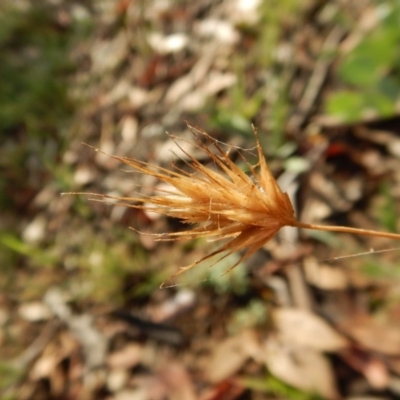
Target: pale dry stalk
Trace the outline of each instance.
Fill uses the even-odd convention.
[[[118,204],[154,212],[179,219],[184,222],[195,226],[188,231],[153,235],[158,240],[171,240],[204,238],[226,241],[218,249],[178,271],[173,277],[216,255],[224,253],[218,261],[237,251],[245,250],[240,259],[228,271],[253,254],[274,236],[282,227],[287,226],[326,231],[340,232],[396,239],[400,239],[400,234],[389,233],[338,226],[314,225],[300,222],[295,218],[293,207],[287,194],[281,191],[266,162],[256,130],[255,134],[258,162],[255,166],[247,163],[251,172],[250,176],[243,172],[229,157],[229,151],[224,151],[219,142],[200,129],[189,124],[188,126],[195,138],[195,146],[206,154],[217,168],[216,170],[209,168],[179,147],[187,158],[188,171],[179,168],[174,165],[172,170],[125,157],[111,156],[141,173],[153,176],[171,186],[172,190],[162,190],[155,196],[120,197],[91,193],[83,193],[106,199],[118,200]],[[177,140],[181,139],[173,137],[178,146]]]

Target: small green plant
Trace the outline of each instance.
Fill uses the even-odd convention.
[[[364,37],[357,46],[340,60],[337,72],[338,79],[342,82],[342,88],[332,93],[327,100],[326,107],[327,113],[343,121],[350,122],[370,117],[387,117],[396,113],[396,104],[400,99],[400,50],[398,45],[400,40],[400,32],[398,28],[400,19],[400,3],[395,1],[385,1],[377,7],[377,13],[381,18],[380,25]]]
[[[68,118],[72,110],[72,102],[68,99],[66,80],[73,67],[72,63],[66,56],[68,49],[70,36],[56,28],[50,8],[38,2],[37,6],[33,7],[26,12],[18,11],[11,8],[5,11],[0,18],[0,84],[2,89],[0,93],[0,101],[2,105],[0,112],[0,137],[6,135],[11,131],[23,129],[32,135],[41,136],[47,135],[58,127],[60,122]]]
[[[380,187],[380,193],[382,197],[382,201],[381,204],[378,204],[377,211],[377,217],[381,225],[391,232],[397,232],[397,214],[396,199],[391,192],[388,184],[382,184]]]

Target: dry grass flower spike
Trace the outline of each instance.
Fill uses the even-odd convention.
[[[300,222],[295,217],[291,202],[287,194],[282,192],[268,166],[262,150],[256,129],[254,130],[258,160],[257,165],[251,165],[243,158],[249,167],[251,174],[247,175],[229,158],[229,151],[224,151],[220,143],[198,127],[187,124],[195,139],[194,146],[208,156],[217,168],[212,169],[204,165],[178,145],[181,138],[172,136],[176,144],[187,158],[185,162],[190,170],[183,170],[174,165],[169,169],[125,157],[111,156],[141,173],[150,175],[169,185],[172,189],[162,190],[153,196],[120,197],[93,193],[83,193],[87,195],[92,195],[101,201],[113,200],[124,206],[143,209],[179,219],[183,222],[191,225],[191,229],[183,232],[175,232],[154,235],[156,240],[173,240],[205,238],[224,242],[218,249],[187,266],[180,268],[172,278],[197,265],[208,258],[221,254],[220,260],[235,252],[244,250],[242,256],[227,272],[254,253],[273,237],[284,226],[339,232],[343,232],[396,239],[400,239],[400,234],[379,232],[354,228],[337,226],[314,225]]]

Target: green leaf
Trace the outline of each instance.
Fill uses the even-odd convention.
[[[381,29],[366,39],[346,57],[339,68],[338,74],[344,82],[352,85],[366,87],[376,86],[379,82],[382,76],[384,76],[395,61],[396,55],[397,44],[393,36],[389,30]]]
[[[374,93],[369,93],[365,95],[364,100],[364,108],[374,112],[381,117],[388,117],[394,114],[396,111],[395,105],[392,100],[386,96],[382,93],[376,92],[372,92]]]
[[[383,184],[380,188],[380,192],[383,198],[383,202],[377,209],[377,216],[381,225],[385,227],[388,231],[393,232],[397,232],[397,213],[396,200],[392,193],[388,184]]]
[[[364,101],[362,93],[342,90],[335,93],[330,96],[327,101],[326,108],[327,113],[344,121],[350,122],[358,120],[362,116],[362,112],[364,104]]]

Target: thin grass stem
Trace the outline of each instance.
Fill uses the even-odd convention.
[[[306,229],[318,230],[322,231],[339,232],[347,233],[375,237],[379,237],[400,240],[400,234],[370,230],[349,227],[339,226],[320,225],[304,223],[299,221],[295,221],[291,226]]]

